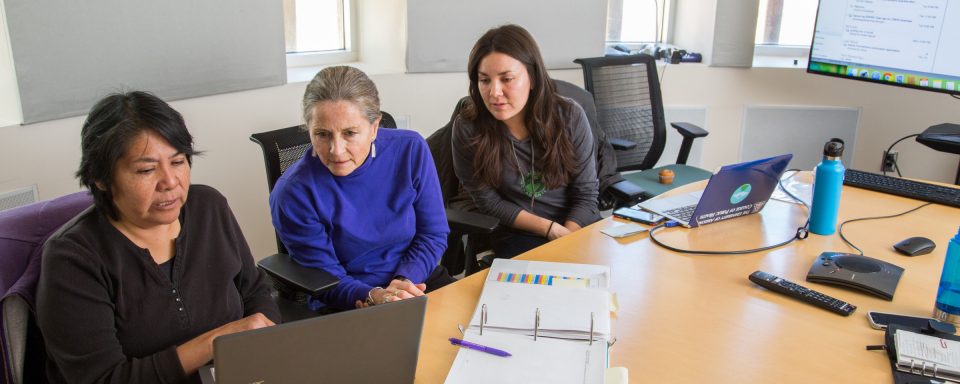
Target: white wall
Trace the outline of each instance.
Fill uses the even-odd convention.
[[[744,105],[804,105],[862,107],[861,125],[853,167],[877,171],[882,150],[896,139],[940,122],[960,122],[960,103],[948,96],[805,74],[799,69],[747,69],[713,68],[700,64],[669,65],[662,74],[664,99],[667,106],[706,106],[709,135],[704,142],[703,165],[709,169],[738,159]],[[212,185],[226,195],[256,256],[262,257],[276,250],[267,204],[266,180],[260,149],[247,139],[251,133],[294,125],[300,122],[299,105],[305,83],[294,83],[282,86],[171,102],[172,106],[183,114],[200,150],[207,152],[194,163],[193,182]],[[467,81],[464,73],[430,74],[403,74],[404,2],[371,2],[360,0],[362,68],[370,73],[380,89],[383,109],[396,115],[409,117],[412,127],[426,136],[445,124],[456,101],[466,93]],[[80,189],[73,175],[79,162],[79,133],[83,116],[23,126],[0,127],[0,192],[37,183],[41,199],[51,198]],[[907,176],[947,182],[952,181],[959,156],[940,154],[911,142],[898,145],[903,170]],[[582,84],[580,70],[565,70],[551,73],[554,77]],[[10,93],[5,84],[0,82],[0,96]],[[677,30],[684,30],[684,19],[679,17]]]
[[[803,69],[789,68],[715,68],[700,64],[668,65],[663,74],[663,92],[666,105],[704,105],[708,106],[707,129],[711,132],[704,143],[703,163],[707,168],[737,161],[742,130],[743,114],[745,105],[826,106],[861,108],[860,124],[852,167],[878,173],[883,151],[896,140],[909,134],[918,133],[932,125],[945,122],[960,123],[960,102],[948,95],[808,74]],[[896,146],[904,176],[953,183],[960,156],[937,152],[908,139]]]

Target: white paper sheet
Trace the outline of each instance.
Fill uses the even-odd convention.
[[[472,329],[467,331],[466,339],[471,342],[504,350],[514,355],[510,357],[501,357],[471,349],[461,348],[446,380],[445,384],[503,383],[598,384],[603,383],[606,364],[606,341],[594,342],[592,346],[586,341],[574,341],[543,338],[533,341],[532,337],[524,337],[513,334],[485,331],[482,337]]]
[[[468,341],[510,352],[513,356],[505,358],[470,349],[460,348],[446,380],[447,384],[498,383],[603,384],[607,362],[607,341],[610,335],[610,312],[613,307],[613,299],[608,289],[610,281],[610,270],[607,266],[496,259],[490,271],[473,317],[464,337]],[[501,273],[544,275],[571,279],[548,285],[525,282],[500,282],[496,277]],[[540,308],[540,332],[536,342],[532,337],[537,307]],[[485,303],[487,308],[487,320],[482,337],[479,333],[481,309]],[[594,341],[591,346],[588,340],[593,312]],[[567,284],[571,281],[581,281],[576,284]]]
[[[588,288],[605,289],[609,289],[610,271],[609,266],[585,264],[529,261],[506,259],[495,259],[489,272],[487,277],[487,281],[496,281],[500,273],[529,274],[533,274],[559,276],[575,278],[581,278],[589,280]]]

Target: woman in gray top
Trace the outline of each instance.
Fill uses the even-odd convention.
[[[510,257],[580,229],[600,218],[597,204],[598,187],[592,135],[584,110],[573,101],[558,95],[552,80],[548,76],[536,42],[526,30],[516,25],[504,25],[490,30],[481,37],[472,49],[468,63],[469,99],[453,124],[453,159],[455,171],[478,211],[495,217],[512,230],[500,234],[492,243],[496,257]]]

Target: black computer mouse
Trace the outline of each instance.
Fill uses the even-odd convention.
[[[931,240],[924,237],[911,237],[894,244],[894,249],[903,254],[909,256],[915,256],[929,253],[936,248],[936,244]]]

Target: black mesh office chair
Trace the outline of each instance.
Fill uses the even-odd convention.
[[[600,126],[597,117],[597,110],[591,93],[577,85],[561,80],[554,80],[557,92],[561,95],[575,100],[584,110],[593,134],[600,195],[598,203],[600,210],[606,210],[625,205],[631,205],[639,199],[644,191],[641,187],[623,177],[619,172],[616,153],[610,139]]]
[[[624,178],[645,189],[644,197],[648,198],[684,184],[709,178],[712,173],[686,164],[694,139],[707,136],[708,131],[689,123],[670,123],[684,138],[675,164],[653,168],[662,155],[666,140],[666,132],[663,105],[655,58],[649,55],[641,54],[625,56],[584,58],[573,60],[582,66],[585,87],[593,96],[597,111],[599,124],[617,150],[616,154],[619,171],[642,171],[624,174]],[[658,172],[663,169],[670,169],[676,174],[672,185],[659,184]]]
[[[459,217],[463,215],[474,215],[471,223],[487,221],[494,225],[456,229],[451,223],[451,235],[448,241],[448,249],[441,263],[454,275],[463,270],[467,276],[483,268],[477,261],[477,255],[489,249],[485,236],[493,232],[499,225],[496,218],[466,211],[472,209],[472,202],[462,188],[453,168],[451,138],[452,140],[453,123],[468,97],[459,99],[448,123],[427,138],[437,169],[448,217]],[[594,142],[600,191],[599,208],[603,210],[637,201],[641,196],[643,190],[623,178],[616,170],[616,159],[611,145],[602,131],[597,128],[596,112],[591,94],[582,88],[561,80],[554,80],[558,93],[574,100],[583,107],[594,135]]]
[[[292,321],[316,315],[316,313],[308,310],[305,304],[309,295],[317,295],[339,283],[338,279],[321,269],[302,267],[291,259],[279,236],[276,237],[278,253],[267,257],[258,262],[258,266],[272,278],[279,297],[277,301],[284,322]],[[251,134],[250,140],[260,145],[263,153],[269,191],[271,192],[280,176],[303,156],[311,145],[308,133],[299,125],[266,132]],[[396,128],[396,122],[389,113],[381,111],[380,128]]]

